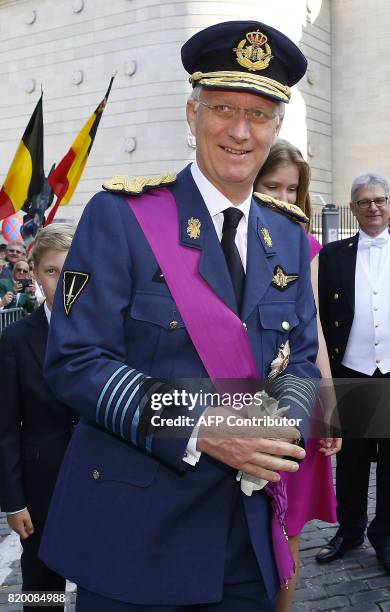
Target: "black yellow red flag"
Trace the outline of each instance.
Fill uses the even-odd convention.
[[[59,206],[68,204],[77,186],[87,162],[90,151],[92,147],[98,126],[109,96],[114,78],[114,75],[110,81],[107,91],[103,99],[93,113],[89,118],[77,136],[68,152],[49,177],[48,181],[54,192],[57,197],[57,201],[50,212],[47,219],[46,224],[51,223],[56,213]]]
[[[0,192],[0,220],[5,218],[20,210],[28,199],[37,194],[41,191],[45,179],[44,170],[43,137],[43,124],[42,99],[43,93],[40,98],[29,121],[10,167],[4,183]]]

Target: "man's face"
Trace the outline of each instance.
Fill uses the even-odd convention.
[[[30,270],[27,261],[23,260],[21,260],[16,263],[13,269],[13,275],[15,280],[18,281],[28,279],[30,278]]]
[[[40,285],[46,298],[47,304],[50,310],[51,310],[58,281],[67,255],[67,251],[59,251],[52,249],[46,249],[43,253],[37,266],[34,270],[34,276]]]
[[[211,109],[200,104],[196,108],[196,104],[190,101],[187,106],[187,118],[192,134],[196,137],[197,149],[197,161],[201,170],[214,186],[234,203],[240,203],[249,194],[258,171],[266,159],[270,149],[276,140],[282,121],[278,111],[278,103],[257,95],[241,92],[214,91],[201,89],[200,100],[208,105],[217,106],[226,105],[243,109],[258,109],[270,116],[276,115],[264,124],[258,124],[250,120],[243,110],[236,111],[233,117],[229,118],[219,116]]]
[[[6,255],[7,260],[13,265],[20,259],[25,256],[25,250],[23,246],[23,245],[12,244],[12,245],[7,246]]]
[[[360,188],[357,192],[355,203],[351,201],[350,206],[352,213],[356,218],[359,224],[359,227],[367,234],[371,236],[376,236],[383,232],[389,225],[390,213],[390,207],[389,203],[382,207],[378,207],[375,203],[371,202],[368,208],[360,208],[356,203],[356,201],[366,200],[371,200],[378,197],[386,196],[384,188],[379,185],[373,185]]]

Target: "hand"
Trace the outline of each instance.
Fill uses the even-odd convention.
[[[16,294],[22,292],[23,288],[23,286],[21,282],[16,281],[14,284],[14,286],[13,290],[14,294]]]
[[[1,301],[0,299],[0,306],[3,307],[8,306],[12,301],[14,296],[12,292],[8,291],[3,297]]]
[[[7,521],[10,528],[18,534],[22,540],[26,539],[34,533],[34,529],[28,509],[25,509],[21,511],[11,515],[7,515]]]
[[[337,453],[341,450],[342,444],[342,438],[335,438],[329,437],[327,438],[321,438],[319,441],[320,445],[319,452],[323,454],[327,457],[333,455]]]
[[[296,428],[289,427],[233,426],[227,424],[227,417],[231,416],[233,420],[238,417],[223,407],[216,410],[207,410],[203,416],[220,416],[225,418],[224,424],[207,426],[201,425],[198,436],[197,449],[208,454],[219,461],[247,474],[273,482],[280,481],[279,471],[295,472],[300,468],[298,463],[285,457],[302,460],[305,456],[305,451],[294,443],[299,439],[300,435]]]
[[[32,281],[32,284],[26,287],[26,293],[28,293],[31,297],[35,297],[36,289],[35,285]]]

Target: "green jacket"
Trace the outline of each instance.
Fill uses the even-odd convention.
[[[22,307],[26,312],[30,313],[34,311],[38,306],[37,300],[32,298],[29,293],[23,292],[14,297],[10,304],[4,307],[6,309],[18,307]],[[0,299],[2,299],[5,294],[10,291],[13,292],[13,288],[14,284],[11,280],[5,279],[0,279]]]

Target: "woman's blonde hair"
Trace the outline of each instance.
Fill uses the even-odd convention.
[[[54,223],[42,228],[35,239],[33,248],[31,254],[31,258],[35,267],[38,266],[44,252],[50,249],[57,251],[68,251],[71,245],[74,234],[76,229],[74,225],[69,223]]]
[[[275,170],[275,168],[282,164],[293,164],[298,168],[299,174],[299,181],[297,193],[296,205],[300,207],[306,216],[311,219],[311,206],[309,193],[310,175],[310,168],[308,164],[304,159],[299,149],[287,141],[280,138],[271,148],[267,159],[258,174],[255,180],[255,184],[266,175]]]

